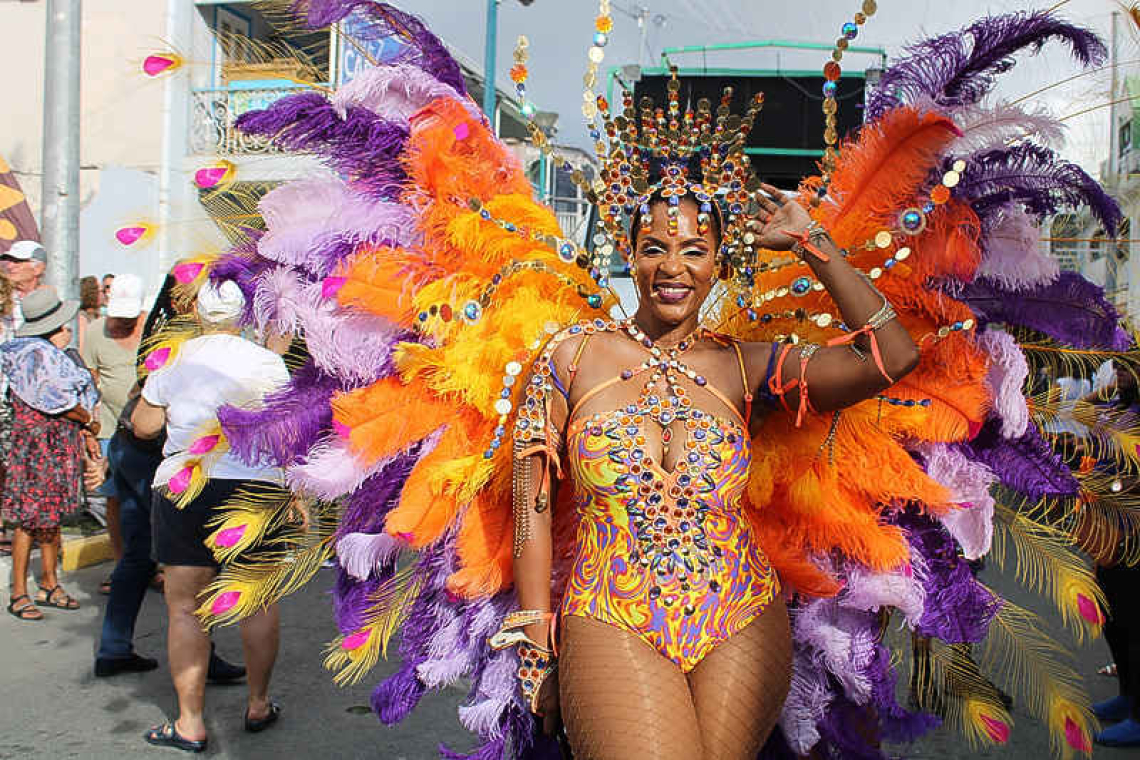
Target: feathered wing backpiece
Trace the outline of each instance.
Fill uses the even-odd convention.
[[[1093,408],[1060,409],[1055,399],[1025,396],[1028,381],[1041,366],[1089,368],[1109,358],[1134,367],[1132,346],[1102,293],[1039,254],[1036,221],[1066,204],[1088,203],[1111,230],[1120,212],[1093,180],[1051,152],[1061,128],[1047,117],[983,99],[1018,51],[1061,38],[1086,66],[1104,57],[1098,39],[1046,12],[982,19],[962,32],[921,43],[884,76],[864,127],[841,147],[827,179],[809,178],[802,189],[816,216],[891,302],[922,350],[919,368],[884,394],[832,417],[769,414],[759,431],[743,508],[772,563],[794,593],[795,677],[769,756],[882,757],[881,742],[908,742],[945,720],[977,743],[1004,743],[1013,725],[998,686],[1049,724],[1059,754],[1089,751],[1092,723],[1076,677],[1025,611],[1008,604],[977,580],[973,562],[991,553],[1054,603],[1076,635],[1095,634],[1103,620],[1095,585],[1072,547],[1077,530],[1102,530],[1138,514],[1101,465],[1072,461],[1055,448],[1045,422],[1067,413],[1092,430],[1089,456],[1123,470],[1138,467],[1135,424]],[[292,495],[270,489],[241,494],[218,520],[210,545],[229,562],[202,605],[213,621],[239,618],[300,585],[334,551],[339,566],[333,604],[340,633],[325,658],[341,682],[363,677],[399,631],[400,671],[376,687],[371,704],[385,723],[405,718],[426,691],[468,679],[472,690],[459,718],[484,741],[473,757],[523,756],[536,749],[516,683],[513,651],[491,651],[487,641],[513,608],[510,431],[527,390],[517,381],[554,334],[580,321],[606,317],[614,302],[584,251],[563,236],[551,211],[536,202],[519,164],[466,95],[457,64],[419,20],[372,0],[296,0],[285,5],[310,28],[358,14],[361,38],[396,37],[401,52],[330,94],[316,89],[243,116],[237,126],[322,158],[332,172],[276,188],[260,201],[266,230],[209,266],[209,277],[235,280],[248,297],[248,321],[261,329],[303,338],[307,357],[288,384],[250,406],[220,411],[218,439],[242,458],[283,467]],[[736,280],[714,319],[719,330],[745,340],[833,340],[845,329],[831,299],[801,265],[771,258],[752,281]],[[556,534],[572,533],[574,515],[556,505]],[[911,661],[910,696],[900,694],[899,663]],[[158,342],[152,363],[171,361],[177,344]]]
[[[834,594],[793,607],[797,670],[781,724],[783,735],[768,754],[828,757],[882,757],[877,747],[852,747],[852,734],[899,742],[924,731],[936,714],[978,744],[1006,743],[1012,724],[997,687],[1049,725],[1057,754],[1091,751],[1092,721],[1078,676],[1032,614],[1002,600],[978,581],[971,561],[987,556],[1052,602],[1074,636],[1096,635],[1103,620],[1096,581],[1073,544],[1082,528],[1135,523],[1130,498],[1114,498],[1112,474],[1132,471],[1129,425],[1097,409],[1059,410],[1056,399],[1026,399],[1030,379],[1044,366],[1087,377],[1106,359],[1131,369],[1137,356],[1102,290],[1040,255],[1036,221],[1063,208],[1087,204],[1111,235],[1121,216],[1115,203],[1090,176],[1053,153],[1060,126],[1047,117],[984,100],[997,75],[1011,67],[1014,53],[1064,39],[1082,64],[1099,63],[1105,48],[1093,35],[1044,12],[982,19],[961,32],[918,43],[884,77],[869,105],[870,120],[841,148],[824,193],[819,178],[804,182],[804,201],[820,198],[813,214],[892,303],[921,349],[920,367],[877,399],[846,409],[829,430],[826,420],[809,420],[798,430],[782,415],[771,415],[758,435],[748,506],[754,525],[783,577],[808,590]],[[727,332],[757,341],[791,336],[823,343],[843,333],[834,304],[801,267],[775,267],[723,316]],[[1083,418],[1095,429],[1083,465],[1074,465],[1044,423],[1060,414]],[[896,701],[893,664],[910,660],[911,714]],[[909,638],[885,637],[880,615],[892,607],[903,619]],[[812,563],[787,547],[807,547]]]

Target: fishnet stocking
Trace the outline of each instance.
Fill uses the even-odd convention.
[[[673,760],[754,758],[777,720],[790,683],[792,653],[787,613],[782,599],[776,599],[766,613],[711,652],[687,677],[671,662],[633,634],[594,620],[573,616],[563,619],[559,679],[562,717],[576,760],[623,760],[630,758]]]
[[[576,616],[567,616],[563,621],[559,667],[559,682],[562,718],[573,749],[574,760],[629,760],[636,758],[659,760],[692,760],[703,755],[698,723],[686,679],[677,666],[633,634],[600,622]]]
[[[714,649],[687,675],[705,749],[704,760],[754,759],[775,725],[790,687],[792,664],[792,648],[788,615],[783,599],[777,597],[763,615]]]

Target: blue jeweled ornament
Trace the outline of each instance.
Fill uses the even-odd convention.
[[[482,307],[477,301],[468,301],[463,307],[463,315],[465,319],[471,322],[478,321],[482,314]]]
[[[827,98],[832,98],[836,96],[838,89],[838,84],[834,81],[826,81],[823,86],[823,95]]]
[[[856,38],[858,34],[858,27],[856,23],[849,21],[842,25],[842,33],[845,38],[849,40],[852,40]]]
[[[900,217],[900,224],[905,231],[912,234],[921,230],[925,222],[922,212],[917,209],[907,209]]]
[[[571,263],[575,261],[576,255],[576,250],[574,244],[569,241],[562,241],[558,247],[558,255],[561,260],[567,263]]]
[[[801,296],[806,295],[811,289],[812,283],[810,279],[806,277],[800,277],[792,282],[790,289],[794,295]]]

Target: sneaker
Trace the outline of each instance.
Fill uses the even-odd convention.
[[[1095,742],[1101,746],[1124,747],[1140,747],[1140,722],[1133,718],[1129,718],[1102,731],[1095,736]]]
[[[246,676],[246,667],[227,662],[216,654],[212,645],[207,675],[207,682],[214,684],[229,684],[240,680]]]
[[[95,662],[95,677],[109,677],[125,673],[136,673],[152,671],[158,667],[158,663],[156,659],[141,656],[133,652],[130,656],[123,658],[97,658]]]
[[[1132,703],[1131,697],[1125,695],[1121,695],[1091,706],[1095,716],[1101,721],[1121,721],[1127,719],[1131,713]]]

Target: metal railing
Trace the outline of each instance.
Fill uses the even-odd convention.
[[[586,227],[589,216],[590,204],[584,199],[579,198],[554,196],[547,200],[547,204],[554,210],[559,226],[565,235],[580,244],[584,244],[587,231]]]
[[[312,87],[304,85],[283,85],[279,86],[194,89],[191,94],[191,108],[189,138],[191,154],[270,154],[283,152],[266,138],[244,134],[233,127],[236,119],[247,112],[266,108],[281,98],[302,92],[313,91]]]

